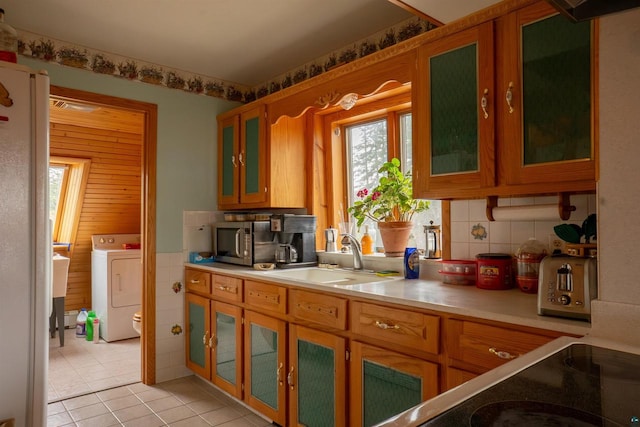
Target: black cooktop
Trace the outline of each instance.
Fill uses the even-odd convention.
[[[640,355],[632,354],[585,344],[572,344],[489,388],[484,390],[420,426],[523,427],[544,427],[548,426],[579,427],[640,426]]]

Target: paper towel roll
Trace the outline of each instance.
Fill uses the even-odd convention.
[[[559,204],[544,204],[542,205],[505,206],[492,208],[492,214],[495,221],[521,221],[544,220],[560,220]]]

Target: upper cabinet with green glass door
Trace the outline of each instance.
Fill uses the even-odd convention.
[[[220,210],[231,209],[275,208],[305,208],[306,186],[306,176],[305,121],[304,117],[295,118],[283,117],[273,124],[269,123],[266,105],[261,103],[250,104],[220,115],[218,119],[218,206]]]
[[[218,122],[218,136],[219,140],[218,153],[218,205],[220,209],[242,208],[243,204],[262,203],[266,201],[266,171],[267,151],[266,118],[264,105],[260,105],[254,108],[229,116],[221,117]]]
[[[558,192],[595,190],[595,164],[597,151],[593,128],[596,119],[593,64],[594,40],[591,23],[573,23],[558,14],[554,8],[543,1],[512,12],[493,21],[420,47],[418,76],[413,93],[415,154],[418,167],[414,177],[415,196],[427,198],[465,198],[483,196],[527,195]]]
[[[493,49],[493,23],[489,22],[421,46],[418,53],[418,75],[412,86],[412,102],[414,130],[414,196],[424,198],[450,197],[452,189],[477,189],[495,186],[495,161],[494,134],[495,118],[494,105],[495,101]]]
[[[595,190],[596,171],[596,144],[594,128],[596,121],[596,104],[594,88],[597,82],[594,65],[595,39],[594,22],[572,23],[546,3],[542,2],[512,13],[497,20],[497,51],[507,53],[498,57],[497,85],[505,94],[498,110],[502,123],[498,135],[500,170],[504,171],[500,185],[545,191]]]

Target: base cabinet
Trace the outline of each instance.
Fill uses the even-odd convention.
[[[186,364],[189,369],[203,378],[210,379],[211,370],[210,355],[208,341],[210,337],[210,300],[204,297],[190,293],[186,293],[185,298],[185,318],[187,329],[185,338],[186,356]]]
[[[286,422],[286,329],[286,322],[251,311],[245,311],[244,335],[245,339],[245,353],[244,357],[245,369],[245,401],[252,407],[278,424],[284,426]]]
[[[242,320],[242,311],[240,307],[216,301],[211,301],[211,316],[210,321],[212,328],[211,345],[211,379],[213,383],[228,393],[240,399],[243,397],[242,388],[242,339],[243,335]]]
[[[350,379],[351,411],[351,426],[371,426],[381,422],[438,394],[438,365],[433,363],[397,353],[388,350],[358,342],[352,342],[351,349]]]
[[[287,376],[287,384],[289,391],[289,426],[337,427],[346,426],[346,382],[345,339],[331,334],[296,325],[290,325],[289,358],[289,370]]]

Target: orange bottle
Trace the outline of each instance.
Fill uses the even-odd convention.
[[[365,255],[370,255],[374,253],[373,248],[373,240],[369,233],[369,227],[367,224],[365,227],[365,232],[361,240],[362,254]]]

